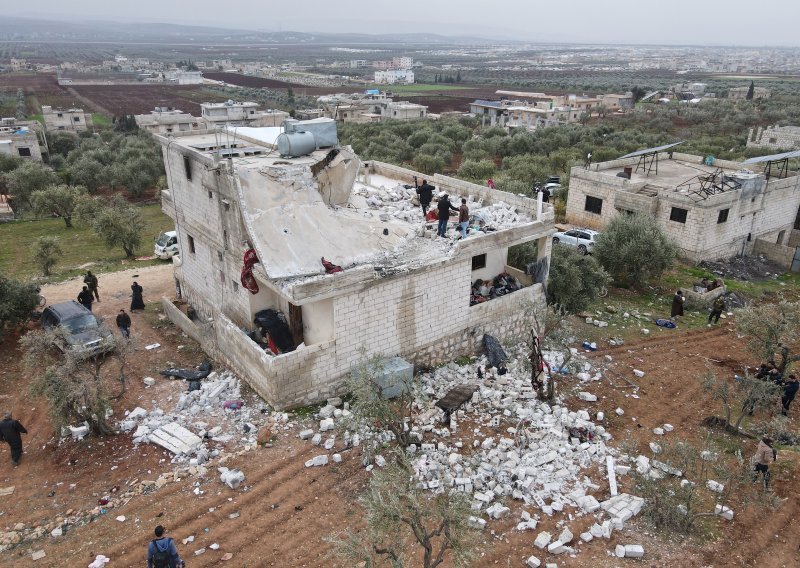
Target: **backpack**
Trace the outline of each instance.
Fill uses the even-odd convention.
[[[154,546],[155,551],[152,556],[154,568],[174,568],[174,566],[171,562],[169,547],[165,551],[160,550],[156,542],[158,541],[154,540],[152,542]],[[173,539],[168,538],[167,541],[171,541]]]

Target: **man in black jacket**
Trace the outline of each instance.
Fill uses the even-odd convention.
[[[92,304],[94,299],[93,295],[91,291],[89,291],[88,286],[83,286],[82,290],[79,294],[77,298],[78,303],[79,303],[85,307],[90,311],[92,311]]]
[[[787,416],[790,405],[796,396],[798,391],[800,388],[800,383],[795,375],[791,374],[788,378],[783,387],[784,391],[782,397],[782,415]]]
[[[452,205],[447,194],[446,194],[439,199],[437,207],[438,211],[438,223],[437,236],[446,237],[447,224],[451,210],[455,212],[460,211]]]
[[[23,451],[22,444],[21,433],[27,433],[27,430],[23,427],[19,421],[12,418],[12,413],[8,411],[4,413],[4,418],[0,423],[0,440],[6,441],[10,446],[12,462],[15,468],[19,463]]]
[[[124,309],[121,309],[119,313],[116,317],[116,324],[119,329],[123,337],[127,339],[130,338],[130,334],[131,320],[130,316],[126,313]]]
[[[427,180],[423,179],[422,185],[418,186],[416,189],[423,214],[424,219],[427,215],[427,211],[430,205],[432,198],[433,190],[436,188],[428,183]]]
[[[97,277],[91,271],[87,271],[86,275],[83,280],[86,285],[87,285],[90,292],[98,302],[100,301],[98,289],[99,286]]]

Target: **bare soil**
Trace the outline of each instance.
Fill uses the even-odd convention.
[[[199,484],[200,496],[193,493],[197,479],[190,478],[136,498],[83,527],[74,527],[62,536],[23,544],[0,556],[2,564],[24,567],[86,566],[98,553],[111,557],[113,567],[142,566],[154,525],[165,524],[190,568],[221,565],[248,567],[343,566],[327,558],[331,545],[324,538],[343,529],[363,527],[363,514],[355,499],[369,479],[356,454],[345,451],[343,464],[306,469],[303,462],[321,451],[296,437],[300,425],[275,430],[274,445],[233,459],[225,465],[242,469],[246,476],[245,486],[235,491],[221,485],[213,469]],[[591,354],[597,365],[611,366],[608,378],[584,387],[599,396],[597,404],[570,400],[571,409],[604,410],[608,428],[617,442],[629,438],[643,448],[656,438],[651,429],[666,422],[676,427],[667,437],[700,443],[707,433],[700,421],[719,410],[702,390],[699,378],[709,368],[726,377],[752,362],[729,324],[712,329],[663,334]],[[54,443],[42,401],[29,399],[13,340],[0,344],[0,402],[13,410],[29,430],[23,464],[15,471],[10,466],[5,445],[0,446],[0,486],[16,485],[15,495],[0,502],[0,527],[10,527],[18,521],[32,526],[64,514],[68,508],[90,509],[114,485],[124,485],[136,479],[154,479],[163,471],[172,471],[167,453],[148,445],[133,449],[126,434],[100,441]],[[797,531],[791,525],[800,513],[800,502],[796,496],[798,461],[795,451],[782,450],[773,478],[774,492],[787,500],[775,511],[737,510],[733,523],[714,519],[718,540],[705,542],[679,536],[665,540],[638,520],[611,538],[578,545],[578,556],[553,558],[531,545],[539,530],[559,531],[553,519],[544,518],[536,531],[514,531],[521,507],[514,501],[511,518],[494,522],[482,535],[484,554],[474,566],[520,566],[531,553],[564,567],[609,567],[635,562],[607,556],[617,543],[641,543],[646,550],[644,565],[655,567],[787,567],[800,565]],[[190,343],[170,326],[160,326],[155,313],[133,315],[133,333],[142,344],[159,341],[163,348],[142,352],[135,362],[134,380],[119,409],[164,404],[167,396],[176,396],[184,385],[160,379],[155,387],[145,390],[138,378],[156,373],[168,360],[183,364],[196,364],[202,355],[188,348],[176,349]],[[96,305],[97,312],[109,318],[127,303],[133,272],[99,275],[102,302]],[[171,266],[136,270],[147,301],[173,292]],[[71,281],[44,289],[50,302],[76,296],[80,282]],[[607,498],[607,484],[601,471],[587,473],[601,488],[596,497]],[[640,384],[639,399],[630,397],[621,376]],[[594,521],[589,515],[570,523],[576,535]],[[454,435],[468,441],[472,431],[466,420]],[[46,558],[33,563],[30,551],[45,549]],[[755,451],[755,444],[745,440],[746,454]],[[234,554],[231,562],[220,562],[225,552]],[[574,385],[575,379],[563,378],[564,389]],[[634,368],[646,371],[642,379],[632,374]],[[180,541],[191,534],[196,538],[190,545]],[[626,409],[623,417],[613,413],[617,406]],[[631,482],[621,477],[621,491]],[[213,542],[221,545],[217,551],[208,548]],[[116,515],[126,515],[123,523],[115,520]]]

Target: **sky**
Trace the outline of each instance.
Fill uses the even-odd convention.
[[[754,46],[800,46],[797,26],[800,21],[800,3],[796,0],[619,0],[610,1],[574,0],[567,2],[535,0],[341,0],[304,0],[300,2],[264,0],[105,0],[39,0],[30,3],[18,2],[0,8],[0,14],[24,17],[91,19],[207,25],[264,31],[387,33],[430,33],[543,43],[556,42],[575,43],[729,45]]]

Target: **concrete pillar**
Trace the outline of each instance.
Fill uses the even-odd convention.
[[[544,257],[548,259],[547,266],[543,281],[546,287],[549,278],[550,260],[552,249],[552,237],[548,235],[549,236],[542,237],[537,240],[537,261],[541,261]]]

